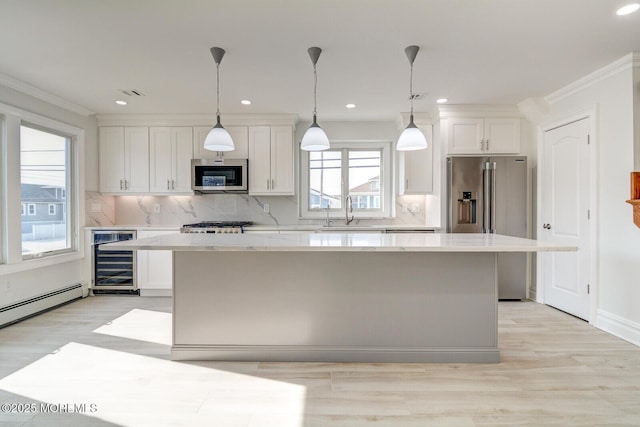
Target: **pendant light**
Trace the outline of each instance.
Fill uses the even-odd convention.
[[[413,77],[413,64],[419,50],[419,46],[409,46],[404,50],[410,64],[410,87],[409,96],[411,108],[410,117],[410,122],[399,137],[396,147],[397,151],[408,151],[426,149],[428,145],[424,135],[414,123],[413,118],[413,91],[412,87]]]
[[[233,151],[235,147],[232,138],[226,129],[221,125],[220,118],[220,112],[219,105],[220,101],[219,82],[219,67],[225,53],[224,49],[217,47],[212,47],[210,50],[216,64],[216,93],[217,97],[216,124],[207,135],[204,142],[204,148],[213,151]]]
[[[317,79],[316,64],[322,51],[319,47],[312,47],[308,49],[308,53],[313,65],[314,75],[314,98],[313,121],[311,125],[302,138],[300,149],[307,151],[321,151],[330,148],[329,140],[325,132],[317,123],[316,114],[316,105]]]

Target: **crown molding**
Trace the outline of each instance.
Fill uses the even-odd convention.
[[[522,117],[521,113],[515,105],[502,105],[468,104],[460,105],[450,104],[444,105],[445,104],[438,106],[439,119],[443,119],[457,117],[469,118],[508,117]]]
[[[96,116],[98,126],[206,126],[211,127],[215,125],[215,114],[101,114]],[[298,115],[294,114],[225,114],[221,116],[221,121],[223,126],[275,126],[279,125],[288,126],[294,126],[299,120]]]
[[[577,80],[554,92],[544,97],[549,104],[553,104],[573,94],[597,83],[621,72],[631,68],[640,66],[640,53],[632,52],[613,62]]]
[[[0,73],[0,84],[7,87],[40,100],[64,109],[83,116],[90,116],[95,114],[95,112],[58,96],[45,91],[29,84]]]

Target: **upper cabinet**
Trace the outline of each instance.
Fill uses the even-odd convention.
[[[293,128],[289,126],[252,126],[248,128],[249,151],[249,195],[294,195],[294,161]]]
[[[246,159],[249,157],[248,150],[248,126],[229,126],[225,128],[229,133],[234,143],[235,150],[227,152],[204,150],[204,141],[207,135],[212,128],[210,127],[194,127],[193,158],[200,159]]]
[[[151,127],[149,131],[150,139],[150,169],[149,173],[150,191],[156,193],[191,193],[191,162],[193,151],[193,129],[189,127]]]
[[[446,130],[447,154],[516,154],[520,152],[520,118],[496,118],[452,117],[447,119]]]
[[[399,152],[399,189],[398,194],[427,194],[433,192],[433,148],[434,144],[433,133],[433,127],[430,125],[418,125],[419,129],[424,133],[428,143],[428,148],[421,150]]]
[[[107,193],[141,193],[149,191],[149,127],[101,127],[99,133],[100,144],[99,149],[99,159],[100,191]]]

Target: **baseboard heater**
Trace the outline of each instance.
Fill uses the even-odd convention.
[[[86,283],[78,283],[9,305],[0,307],[0,328],[7,326],[38,314],[60,306],[88,295],[88,287]]]

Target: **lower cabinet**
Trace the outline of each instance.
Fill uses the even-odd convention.
[[[162,251],[154,250],[152,251],[137,251],[137,276],[138,286],[141,296],[172,296],[173,275],[172,251]],[[139,238],[152,237],[161,235],[176,234],[178,230],[173,231],[167,230],[138,230],[137,237]]]

